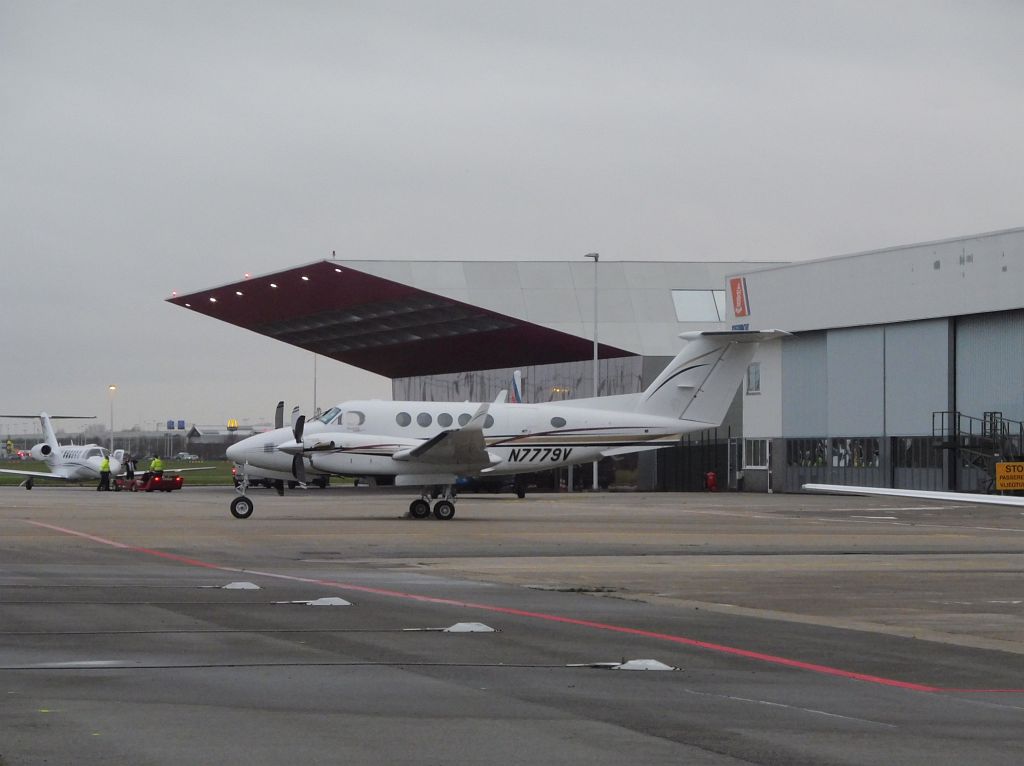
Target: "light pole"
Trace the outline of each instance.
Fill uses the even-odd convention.
[[[596,252],[587,254],[583,257],[593,259],[594,265],[594,284],[593,301],[594,307],[593,330],[593,347],[592,394],[595,399],[598,395],[598,271],[599,253]],[[596,491],[598,488],[598,462],[596,459],[593,463],[592,489]]]
[[[113,384],[108,386],[110,405],[110,452],[112,453],[114,449],[114,396],[117,390],[117,386]]]

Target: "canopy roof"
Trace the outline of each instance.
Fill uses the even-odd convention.
[[[171,303],[354,366],[391,378],[583,360],[593,358],[592,340],[354,269],[347,262],[325,260],[168,299]],[[611,345],[599,344],[600,358],[626,357],[635,353]]]

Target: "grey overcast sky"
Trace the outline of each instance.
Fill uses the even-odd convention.
[[[0,406],[0,411],[109,415],[108,383],[118,384],[114,414],[119,427],[180,418],[201,423],[270,418],[276,401],[312,405],[312,355],[164,303],[171,290],[191,291],[328,257],[367,259],[569,259],[597,249],[606,260],[799,260],[1024,225],[1024,44],[1024,4],[1015,0],[813,2],[598,0],[300,2],[0,0]],[[318,364],[320,404],[358,396],[390,396],[387,380],[324,359]]]

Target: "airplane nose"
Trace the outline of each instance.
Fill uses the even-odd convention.
[[[241,446],[241,443],[236,443],[229,446],[226,450],[226,455],[228,459],[237,462],[244,462],[243,455],[244,450]]]

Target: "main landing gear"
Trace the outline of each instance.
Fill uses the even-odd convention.
[[[409,515],[415,519],[426,519],[433,513],[435,519],[447,521],[452,519],[455,514],[455,495],[451,491],[451,486],[446,486],[440,496],[431,509],[431,501],[432,493],[430,488],[423,488],[421,497],[413,501],[409,507]]]

